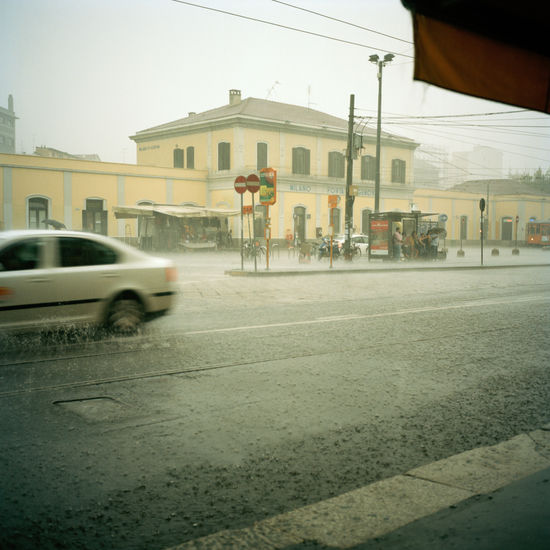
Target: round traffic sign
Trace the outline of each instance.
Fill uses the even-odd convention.
[[[248,191],[252,193],[257,193],[255,192],[259,191],[260,185],[260,181],[258,176],[254,174],[251,174],[247,177],[246,182],[246,187]]]
[[[246,178],[243,176],[239,176],[235,179],[234,186],[237,193],[241,194],[245,193],[247,189],[247,185]]]
[[[439,215],[439,221],[442,222],[446,222],[448,220],[448,216],[444,213]]]

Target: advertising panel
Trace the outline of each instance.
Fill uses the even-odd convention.
[[[275,204],[276,200],[276,170],[269,168],[265,168],[260,171],[260,203],[267,206]]]
[[[369,246],[371,255],[384,256],[389,255],[388,242],[389,244],[389,220],[370,220],[370,241]]]

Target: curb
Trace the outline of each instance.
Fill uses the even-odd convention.
[[[484,270],[516,268],[543,267],[550,267],[550,264],[521,264],[519,265],[467,266],[428,266],[424,267],[418,266],[387,267],[357,268],[341,269],[335,268],[323,270],[314,269],[292,270],[261,270],[255,271],[234,269],[224,271],[225,275],[237,277],[260,277],[283,276],[333,274],[352,273],[378,273],[404,271],[412,271],[416,272],[427,271],[477,270]]]
[[[248,528],[227,530],[171,547],[166,550],[205,550],[222,549],[281,550],[286,547],[312,541],[330,548],[351,547],[383,535],[477,495],[487,494],[542,470],[550,467],[550,423],[540,429],[514,437],[497,445],[473,449],[409,471],[327,500],[258,522]]]

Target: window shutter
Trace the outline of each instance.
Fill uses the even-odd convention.
[[[173,164],[174,168],[183,168],[184,166],[184,161],[183,150],[178,148],[175,148],[173,152]]]
[[[187,168],[190,169],[194,169],[194,148],[194,146],[187,147]]]

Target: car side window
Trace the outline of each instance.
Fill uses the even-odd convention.
[[[38,268],[40,264],[40,259],[43,242],[38,239],[28,239],[23,241],[15,243],[0,252],[0,271],[6,271],[29,270]]]
[[[71,237],[59,237],[60,266],[65,267],[72,267],[92,265],[105,265],[118,263],[118,256],[116,251],[100,243],[88,239]]]

